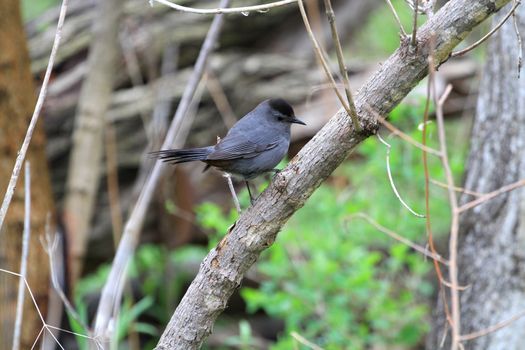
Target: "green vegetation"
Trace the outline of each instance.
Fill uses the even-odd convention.
[[[20,3],[23,17],[25,21],[27,21],[35,18],[46,10],[60,3],[56,0],[40,0],[36,1],[32,0],[22,0]]]
[[[289,334],[294,331],[326,349],[362,349],[378,346],[396,346],[407,348],[419,343],[428,330],[429,304],[433,289],[429,277],[433,267],[424,257],[378,231],[367,222],[353,215],[357,213],[366,213],[379,223],[424,246],[426,241],[424,219],[413,216],[399,203],[389,184],[385,163],[386,147],[372,136],[360,146],[355,160],[344,164],[317,190],[304,207],[294,215],[279,235],[275,244],[263,253],[257,264],[258,271],[264,277],[258,289],[243,287],[240,291],[250,313],[262,310],[269,315],[284,321],[285,328],[272,349],[292,349],[301,347]],[[134,280],[138,280],[135,293],[146,296],[137,302],[126,296],[117,326],[122,340],[131,332],[148,333],[153,338],[147,346],[153,345],[159,333],[151,324],[166,325],[184,286],[192,279],[195,268],[207,252],[207,247],[186,246],[171,252],[162,247],[147,244],[139,249],[130,270]],[[391,167],[394,179],[403,198],[418,212],[424,212],[424,181],[420,150],[396,138],[386,138],[392,146]],[[198,207],[197,217],[200,224],[211,232],[209,246],[214,246],[238,215],[232,209],[226,216],[221,208],[210,202]],[[422,138],[418,125],[423,112],[424,99],[415,95],[415,104],[405,103],[392,112],[391,121],[416,139]],[[431,189],[431,206],[434,231],[438,237],[447,233],[450,218],[446,191],[434,185]],[[460,121],[447,122],[447,134],[451,135],[450,157],[454,174],[459,177],[463,170],[465,143],[456,144],[463,132]],[[86,317],[86,297],[102,287],[108,271],[107,265],[93,275],[84,279],[75,300],[82,316]],[[249,350],[253,331],[248,322],[240,320],[239,335],[228,340],[228,344]],[[443,172],[438,159],[431,156],[429,162],[431,176],[443,182]],[[430,146],[437,146],[436,133],[432,122],[429,126]],[[248,200],[246,191],[240,194],[245,207]],[[74,330],[82,332],[76,324]]]

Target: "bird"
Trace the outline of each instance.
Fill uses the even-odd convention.
[[[254,200],[248,182],[261,174],[272,172],[276,173],[280,171],[275,168],[287,153],[290,142],[290,132],[292,124],[307,125],[297,118],[291,105],[282,98],[266,99],[234,124],[224,137],[220,139],[215,145],[197,148],[160,150],[151,154],[164,162],[175,164],[196,161],[200,161],[206,163],[205,171],[212,166],[226,173],[244,179],[252,204]]]

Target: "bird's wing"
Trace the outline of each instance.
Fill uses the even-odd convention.
[[[278,138],[272,138],[263,142],[260,137],[252,137],[251,139],[247,139],[244,135],[236,134],[238,135],[228,135],[215,146],[213,152],[208,155],[207,160],[227,160],[243,158],[251,158],[256,156],[262,152],[275,148],[278,144]]]

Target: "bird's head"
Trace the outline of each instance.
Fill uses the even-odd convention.
[[[282,98],[277,98],[275,99],[271,99],[266,101],[270,107],[270,111],[273,117],[279,122],[292,124],[293,123],[304,125],[307,124],[295,117],[294,111],[291,105]]]

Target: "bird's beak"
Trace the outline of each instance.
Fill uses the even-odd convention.
[[[294,116],[291,120],[290,118],[290,123],[294,123],[303,125],[307,125],[306,123],[295,117]]]

